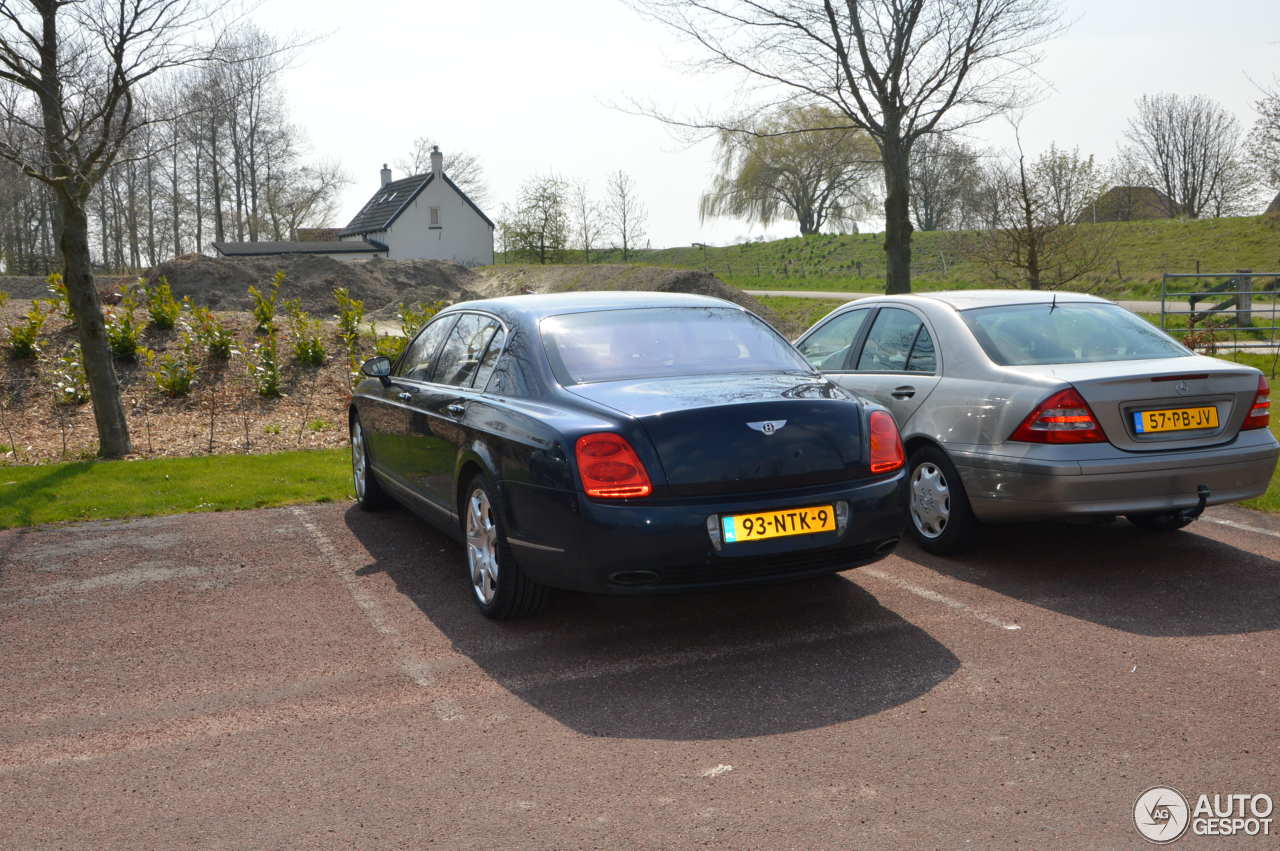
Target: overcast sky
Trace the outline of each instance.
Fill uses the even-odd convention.
[[[630,115],[611,107],[637,98],[681,111],[712,107],[735,94],[731,81],[688,74],[682,62],[698,55],[663,28],[640,17],[619,0],[473,0],[469,2],[424,2],[420,0],[268,0],[251,15],[261,27],[281,35],[302,31],[323,37],[305,50],[285,80],[292,119],[307,132],[314,157],[338,161],[354,181],[345,193],[338,224],[345,224],[377,187],[379,167],[407,156],[414,138],[429,134],[447,155],[453,148],[469,150],[483,161],[490,193],[486,210],[493,219],[530,176],[550,171],[603,188],[605,174],[621,168],[634,176],[648,210],[648,234],[653,246],[734,242],[763,233],[741,221],[719,219],[700,224],[696,206],[716,167],[713,142],[687,143],[653,120]],[[1270,82],[1280,71],[1280,2],[1269,0],[1068,0],[1063,10],[1070,29],[1047,46],[1038,72],[1047,94],[1022,123],[1024,144],[1033,154],[1052,142],[1106,159],[1112,155],[1140,94],[1165,91],[1212,96],[1251,126],[1257,90],[1251,81]],[[997,120],[974,131],[974,142],[1004,146],[1012,141],[1007,123]],[[796,235],[799,230],[787,222],[770,228],[769,237]]]

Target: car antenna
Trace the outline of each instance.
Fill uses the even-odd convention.
[[[1056,291],[1052,292],[1052,297],[1050,311],[1051,313],[1056,307]]]

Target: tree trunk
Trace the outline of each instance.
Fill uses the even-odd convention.
[[[93,278],[88,237],[88,218],[82,206],[59,192],[58,199],[61,224],[61,248],[64,260],[64,278],[72,311],[76,319],[77,331],[83,354],[82,360],[90,390],[100,444],[99,455],[104,458],[119,458],[131,452],[127,421],[108,343],[100,302]]]
[[[897,144],[887,141],[882,146],[882,155],[886,192],[884,204],[885,214],[886,294],[905,294],[911,292],[911,242],[912,226],[909,213],[908,151]]]

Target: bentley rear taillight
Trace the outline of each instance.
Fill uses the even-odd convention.
[[[1269,390],[1269,384],[1265,376],[1260,375],[1257,390],[1249,412],[1241,427],[1243,430],[1265,428],[1269,426],[1270,413]]]
[[[905,461],[904,451],[899,432],[891,415],[883,411],[873,411],[869,419],[870,469],[873,474],[881,474],[895,470],[903,466]]]
[[[629,498],[649,496],[653,489],[645,467],[628,441],[619,434],[606,432],[585,435],[576,442],[576,457],[585,494],[597,498]]]
[[[1052,395],[1039,404],[1023,421],[1008,439],[1014,441],[1055,444],[1070,444],[1104,442],[1106,438],[1091,409],[1074,387],[1069,387]]]

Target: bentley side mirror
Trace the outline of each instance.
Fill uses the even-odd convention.
[[[391,360],[385,356],[377,356],[367,360],[361,365],[361,372],[366,376],[378,378],[381,382],[383,386],[390,386],[389,376],[392,368]]]

